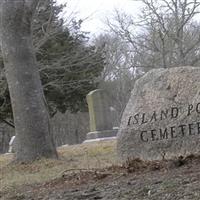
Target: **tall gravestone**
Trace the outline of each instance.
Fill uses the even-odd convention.
[[[90,131],[87,135],[87,140],[99,138],[110,137],[116,136],[117,130],[114,130],[113,127],[111,115],[109,106],[108,102],[108,98],[104,90],[100,89],[99,89],[92,91],[88,94],[86,98],[87,100],[89,113],[90,121]]]
[[[151,70],[136,82],[129,101],[123,114],[117,141],[117,151],[122,160],[139,158],[145,160],[169,159],[174,157],[185,156],[192,154],[200,154],[200,67],[177,67],[179,68],[161,69]]]

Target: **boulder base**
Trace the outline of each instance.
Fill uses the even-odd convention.
[[[136,83],[122,117],[120,128],[118,134],[117,151],[122,160],[133,159],[138,158],[144,160],[151,160],[170,159],[170,158],[192,154],[200,153],[200,67],[179,67],[177,68],[152,70],[139,79]]]

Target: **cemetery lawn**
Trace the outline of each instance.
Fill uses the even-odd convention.
[[[102,141],[100,142],[69,146],[65,146],[58,148],[60,160],[39,160],[29,164],[19,164],[11,163],[13,154],[5,154],[0,156],[0,199],[4,200],[56,200],[60,199],[73,200],[93,200],[97,199],[108,200],[185,200],[200,200],[200,157],[196,156],[190,156],[186,158],[180,158],[172,161],[150,162],[143,162],[139,160],[130,161],[123,165],[117,160],[116,149],[116,141]]]

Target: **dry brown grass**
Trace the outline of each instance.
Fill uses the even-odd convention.
[[[45,159],[36,161],[30,164],[15,164],[10,162],[14,159],[12,154],[5,154],[0,156],[0,192],[4,192],[8,190],[15,190],[15,188],[25,185],[33,184],[38,183],[42,183],[56,178],[57,177],[61,176],[62,172],[72,169],[86,169],[101,168],[111,166],[117,164],[117,158],[115,149],[116,147],[116,141],[102,141],[98,142],[90,143],[80,145],[66,146],[58,148],[58,152],[60,156],[60,160]]]

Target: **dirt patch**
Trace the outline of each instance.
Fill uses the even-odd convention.
[[[186,158],[181,157],[170,161],[152,162],[143,162],[137,159],[129,162],[122,166],[113,165],[113,166],[101,169],[72,169],[61,172],[58,177],[50,181],[40,184],[27,185],[22,187],[17,188],[15,192],[2,194],[1,199],[5,199],[9,200],[13,199],[18,200],[56,200],[60,199],[73,200],[92,200],[96,199],[109,200],[167,200],[200,200],[200,157],[196,156],[190,156]]]

